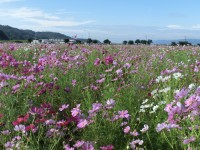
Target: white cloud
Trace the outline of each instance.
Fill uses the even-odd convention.
[[[0,10],[0,16],[4,16],[23,19],[29,20],[28,19],[38,18],[39,20],[39,18],[42,19],[59,19],[59,17],[48,14],[43,12],[43,11],[35,9],[28,8],[26,7],[21,7],[23,8],[15,9],[10,9],[4,10]]]
[[[178,30],[185,31],[193,31],[200,30],[200,24],[195,24],[197,25],[187,26],[173,25],[169,25],[165,27],[160,27],[158,30],[162,31],[167,30],[176,30],[177,33]]]
[[[94,22],[94,21],[89,20],[83,21],[76,21],[70,20],[63,18],[60,17],[55,15],[50,14],[38,9],[34,9],[25,7],[21,7],[23,8],[13,9],[0,10],[0,18],[2,17],[6,17],[9,19],[20,19],[20,21],[23,21],[30,24],[34,23],[36,25],[43,27],[64,27],[77,26],[87,24]]]
[[[0,3],[0,4],[4,3],[8,3],[12,2],[23,1],[21,0],[1,0]]]
[[[66,9],[59,9],[55,12],[53,13],[55,14],[59,14],[57,15],[64,14],[77,14],[77,12],[75,12],[69,11],[71,12],[64,10]]]
[[[192,29],[199,30],[200,28],[200,24],[196,24],[198,25],[194,25],[193,24]]]
[[[179,25],[167,25],[166,27],[170,29],[183,29],[183,27]]]

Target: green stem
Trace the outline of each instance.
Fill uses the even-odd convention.
[[[152,143],[149,136],[149,133],[147,131],[147,137],[150,143],[151,147],[152,150],[153,148]]]
[[[173,149],[173,146],[170,142],[165,133],[166,132],[162,132],[162,134],[163,134],[165,139],[172,149]]]
[[[51,150],[55,150],[55,146],[57,145],[60,140],[61,137],[60,136],[58,140],[54,142],[54,145],[49,149]]]

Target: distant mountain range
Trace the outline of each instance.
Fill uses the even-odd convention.
[[[37,32],[30,30],[25,30],[19,29],[12,27],[5,25],[7,26],[1,25],[0,26],[0,40],[7,40],[5,39],[14,40],[20,40],[37,39],[68,39],[66,38],[71,39],[71,37],[65,35],[60,33],[54,32]],[[6,35],[7,37],[4,36]]]
[[[185,39],[187,40],[183,39],[179,39],[177,40],[154,40],[153,43],[155,44],[159,44],[170,45],[172,41],[173,42],[179,43],[177,42],[181,41],[187,41],[193,45],[195,45],[200,44],[200,39]]]

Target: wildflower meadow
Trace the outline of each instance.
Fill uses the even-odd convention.
[[[168,150],[197,150],[200,146],[200,122],[199,118],[200,112],[200,48],[193,46],[165,46],[143,45],[96,45],[42,44],[23,44],[1,43],[0,48],[0,148],[2,150],[120,150],[157,150],[161,149]]]

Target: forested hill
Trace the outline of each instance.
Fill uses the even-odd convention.
[[[9,39],[6,34],[2,31],[0,29],[0,40],[9,40]]]
[[[63,39],[70,38],[70,37],[60,33],[52,32],[35,32],[31,30],[23,30],[8,26],[0,25],[0,31],[4,32],[1,34],[3,35],[3,33],[7,36],[9,40],[21,40],[36,39],[34,38],[39,39]],[[0,38],[1,40],[1,36]]]

